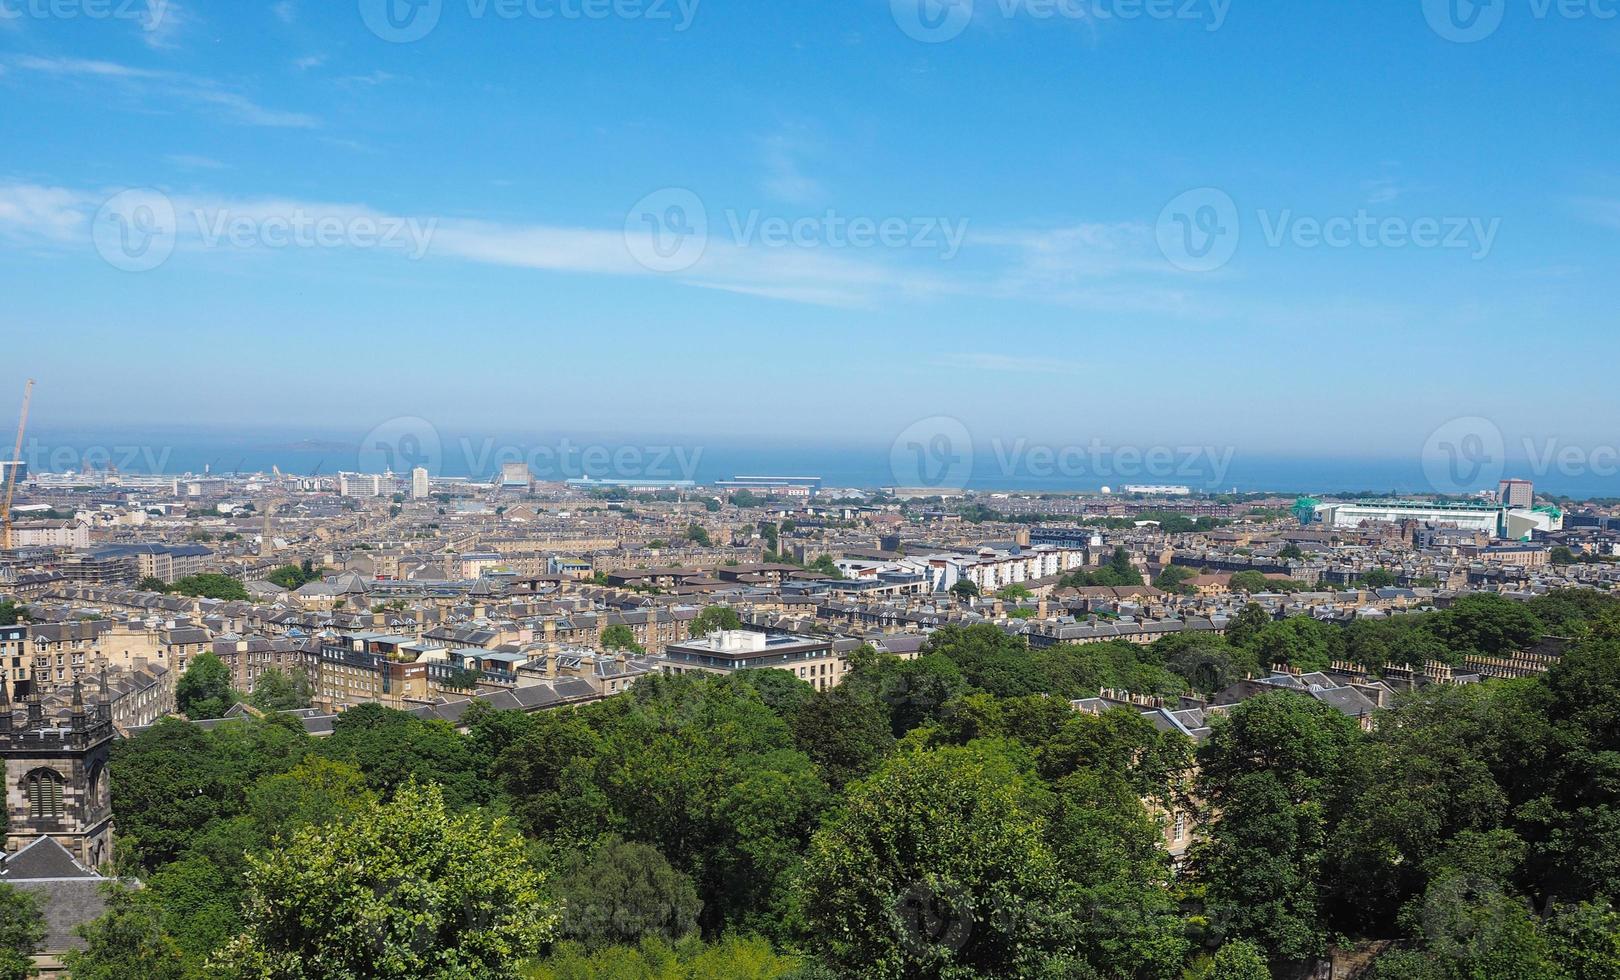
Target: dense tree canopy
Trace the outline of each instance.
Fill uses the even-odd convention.
[[[1158,980],[1292,976],[1338,941],[1394,940],[1371,974],[1386,978],[1540,977],[1577,980],[1615,977],[1620,860],[1620,640],[1612,601],[1555,593],[1525,605],[1483,596],[1432,612],[1337,625],[1243,610],[1224,636],[1205,630],[1171,634],[1151,645],[1105,642],[1034,648],[992,624],[941,627],[912,660],[860,647],[838,686],[820,691],[784,671],[746,670],[729,677],[649,676],[618,698],[529,715],[474,706],[456,727],[373,705],[347,710],[322,740],[282,714],[200,728],[167,719],[115,745],[111,770],[119,865],[144,886],[114,895],[72,967],[80,977],[322,976],[751,977],[1056,978]],[[1547,676],[1405,692],[1366,729],[1323,701],[1284,690],[1211,711],[1202,744],[1138,710],[1077,711],[1069,703],[1111,688],[1166,697],[1219,691],[1272,667],[1449,662],[1523,648],[1551,630],[1571,642]],[[229,698],[228,674],[197,657],[183,683],[189,705]],[[1174,874],[1163,843],[1172,814],[1194,818],[1194,846]],[[254,694],[280,695],[261,675]]]

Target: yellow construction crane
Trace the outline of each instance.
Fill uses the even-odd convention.
[[[34,383],[34,379],[29,379],[26,383],[15,443],[15,448],[7,468],[4,492],[3,511],[0,511],[0,521],[3,521],[3,547],[8,550],[13,547],[13,531],[12,508],[16,483],[21,465],[23,442]]]

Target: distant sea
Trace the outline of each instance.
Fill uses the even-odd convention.
[[[921,461],[882,443],[770,445],[729,438],[628,438],[622,434],[460,435],[400,420],[369,432],[217,431],[163,427],[40,430],[29,434],[23,454],[32,472],[116,468],[121,472],[179,475],[270,472],[272,467],[297,475],[393,471],[400,474],[421,463],[435,476],[487,479],[499,472],[501,462],[525,462],[538,480],[590,478],[713,482],[741,476],[816,476],[828,487],[945,486],[981,490],[1080,492],[1131,484],[1185,485],[1202,492],[1230,491],[1305,494],[1370,492],[1418,494],[1459,488],[1433,486],[1421,459],[1295,456],[1173,451],[1150,460],[1128,452],[1049,454],[1002,445],[975,445],[971,453],[950,447],[920,447]],[[1537,474],[1526,460],[1481,470],[1470,489],[1493,489],[1500,475],[1531,478],[1539,491],[1576,497],[1620,497],[1620,478],[1584,472]]]

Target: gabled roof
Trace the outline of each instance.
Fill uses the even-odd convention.
[[[13,884],[20,880],[69,878],[100,878],[96,873],[82,864],[64,847],[52,837],[42,836],[36,838],[16,852],[5,857],[0,864],[0,880]]]

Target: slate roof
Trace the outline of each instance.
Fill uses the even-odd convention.
[[[74,933],[77,927],[102,915],[106,910],[106,900],[102,888],[109,880],[80,864],[60,843],[49,837],[39,837],[15,853],[6,857],[0,868],[0,882],[33,893],[41,904],[47,934],[40,952],[54,953],[83,948],[86,943]]]

